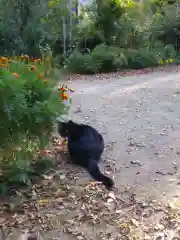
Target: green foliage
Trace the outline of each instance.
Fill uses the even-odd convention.
[[[137,69],[145,68],[154,66],[158,65],[158,63],[160,58],[154,50],[155,49],[141,48],[136,53],[132,54],[128,60],[128,68]]]
[[[113,0],[109,1],[106,2],[108,3],[100,3],[100,1],[97,1],[97,17],[95,21],[95,27],[102,30],[104,35],[104,38],[107,40],[105,41],[111,42],[111,40],[110,36],[115,32],[116,26],[114,25],[115,21],[119,19],[123,14],[125,11],[124,7],[121,1]]]
[[[92,73],[108,71],[116,71],[123,68],[143,68],[158,65],[160,60],[168,58],[175,58],[177,54],[177,50],[180,49],[180,24],[179,26],[180,15],[172,1],[168,1],[164,0],[160,1],[152,0],[139,3],[132,1],[119,1],[109,0],[105,2],[101,1],[95,1],[98,7],[91,6],[84,10],[78,30],[78,43],[87,36],[86,44],[86,48],[91,50],[91,55],[87,54],[83,55],[79,53],[72,54],[68,65],[69,70],[73,69],[73,73],[77,67],[78,72],[85,73],[85,72]],[[90,38],[90,36],[98,36],[104,44],[99,44],[95,37]],[[77,50],[81,51],[82,50],[79,46]],[[76,56],[78,57],[78,61],[76,61]]]
[[[96,67],[96,71],[99,72],[107,72],[114,71],[116,70],[115,61],[115,56],[113,51],[111,51],[109,47],[105,45],[98,45],[93,51],[91,57],[92,55],[92,60],[94,63]]]
[[[9,184],[13,183],[24,183],[29,184],[31,181],[31,176],[36,172],[34,168],[34,160],[37,164],[38,160],[37,154],[39,150],[47,146],[49,142],[50,135],[53,129],[53,123],[58,116],[64,112],[64,107],[59,96],[59,92],[54,88],[55,86],[51,80],[43,78],[43,66],[38,64],[29,65],[24,62],[14,61],[8,64],[8,69],[4,68],[0,68],[0,129],[1,133],[0,138],[0,169],[1,175],[0,182],[4,182]]]
[[[115,46],[108,46],[103,44],[98,46],[93,50],[92,54],[86,54],[82,55],[81,53],[76,52],[76,54],[72,54],[67,62],[67,66],[68,70],[75,72],[81,73],[85,73],[87,74],[92,73],[111,72],[129,68],[132,69],[140,69],[159,65],[160,60],[172,59],[176,59],[176,52],[173,46],[169,45],[164,47],[163,44],[158,43],[154,48],[150,47],[142,47],[138,49],[125,49],[119,48]]]
[[[157,41],[162,41],[164,45],[172,44],[176,49],[180,49],[180,37],[179,33],[180,29],[179,24],[180,17],[173,0],[152,0],[140,2],[121,0],[114,0],[100,1],[94,0],[94,4],[86,8],[80,10],[79,24],[73,24],[72,28],[73,40],[73,44],[77,46],[84,39],[88,39],[94,36],[98,36],[105,44],[115,45],[121,48],[132,49],[146,47],[154,47]],[[40,47],[49,44],[52,48],[57,38],[61,40],[63,45],[63,24],[62,17],[65,16],[66,22],[66,46],[69,42],[68,33],[70,29],[69,14],[67,6],[67,1],[50,0],[21,0],[17,1],[7,0],[1,0],[2,9],[0,11],[0,55],[17,55],[24,53],[33,56],[41,56]],[[73,7],[77,7],[77,0],[72,0]],[[58,46],[62,53],[63,51],[63,46]],[[73,16],[73,20],[77,20],[77,16]],[[58,56],[60,60],[63,57]],[[56,55],[55,51],[52,53]]]
[[[40,56],[40,51],[39,46],[47,43],[51,39],[50,29],[47,23],[41,21],[41,20],[48,8],[47,1],[31,0],[20,0],[16,1],[8,0],[2,0],[1,6],[0,17],[1,21],[0,22],[0,55],[19,55],[23,53],[27,54],[30,56]]]
[[[66,66],[68,71],[79,73],[90,74],[95,73],[96,69],[96,68],[92,60],[92,59],[91,55],[87,54],[84,55],[78,52],[74,52],[74,53],[70,55],[70,56],[66,62]]]

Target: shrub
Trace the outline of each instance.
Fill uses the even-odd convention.
[[[128,68],[137,69],[145,68],[154,66],[158,65],[159,61],[161,58],[162,57],[158,56],[158,53],[152,49],[146,48],[141,48],[137,50],[139,51],[134,52],[130,52],[128,58]]]
[[[67,69],[72,72],[82,74],[91,74],[96,72],[96,67],[94,63],[93,64],[92,56],[88,54],[84,54],[84,55],[78,52],[75,52],[70,55],[71,56],[67,59],[66,63]]]
[[[98,46],[93,50],[92,55],[92,60],[94,63],[96,70],[96,72],[109,72],[116,71],[117,69],[117,65],[116,67],[115,60],[116,56],[114,51],[112,51],[112,49],[108,46],[103,44]]]
[[[111,72],[130,68],[134,69],[138,69],[150,67],[158,65],[160,60],[165,60],[168,58],[174,58],[176,53],[174,49],[171,45],[165,47],[165,49],[163,45],[158,45],[154,48],[147,47],[143,47],[138,49],[123,49],[113,46],[115,47],[104,45],[103,44],[96,47],[93,51],[91,55],[83,55],[79,53],[73,54],[69,62],[68,69],[74,72],[79,73],[90,73]]]
[[[76,51],[69,57],[66,63],[67,64],[67,68],[69,71],[84,74],[89,74],[103,72],[109,72],[116,71],[121,68],[121,64],[122,66],[126,61],[124,56],[122,53],[120,48],[116,47],[111,47],[104,44],[101,44],[94,49],[91,54],[82,54]]]
[[[57,116],[58,116],[64,112],[64,107],[60,99],[58,90],[55,90],[53,82],[49,79],[44,79],[43,65],[37,63],[31,64],[26,64],[25,62],[15,61],[9,61],[5,58],[0,58],[1,63],[0,72],[0,129],[1,133],[0,138],[0,183],[10,184],[19,183],[27,184],[31,182],[31,178],[33,174],[36,174],[35,165],[39,164],[39,159],[44,167],[48,166],[37,153],[49,143],[50,137],[53,127],[53,123]]]

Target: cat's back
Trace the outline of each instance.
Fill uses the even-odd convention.
[[[78,131],[74,132],[73,136],[70,137],[68,141],[68,149],[72,159],[77,163],[84,166],[85,162],[86,163],[85,159],[90,158],[94,159],[98,161],[104,149],[104,141],[102,137],[98,132],[97,130],[90,126],[86,125],[79,125],[78,127]]]
[[[104,141],[102,135],[94,128],[88,125],[82,125],[84,124],[80,125],[79,126],[77,130],[74,135],[74,136],[71,137],[71,141],[74,142],[78,143],[82,145],[88,144],[90,146],[91,144],[91,146],[95,145],[104,144]]]
[[[89,140],[87,141],[92,141],[98,143],[99,143],[103,142],[103,138],[101,134],[94,128],[88,125],[83,125],[81,126],[82,128],[80,132],[80,133],[83,138]]]

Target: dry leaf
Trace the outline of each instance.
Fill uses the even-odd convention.
[[[42,205],[46,205],[50,203],[51,201],[48,199],[42,199],[38,201],[38,204]]]
[[[134,226],[138,227],[139,225],[139,223],[136,219],[132,218],[131,221]]]
[[[53,175],[43,175],[43,178],[46,180],[52,180],[53,179]]]
[[[67,197],[68,196],[66,192],[60,189],[59,189],[54,193],[55,197]]]
[[[130,230],[130,227],[128,223],[121,223],[119,226],[120,233],[123,234],[129,234]]]
[[[114,194],[114,192],[109,192],[108,196],[113,199],[115,200],[116,198]]]

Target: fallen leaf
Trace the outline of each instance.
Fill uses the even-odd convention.
[[[134,226],[138,227],[139,225],[139,223],[136,219],[132,218],[131,221]]]
[[[53,175],[43,175],[43,178],[46,180],[52,180],[53,179]]]
[[[115,200],[116,198],[114,194],[114,192],[109,192],[108,197],[109,197]]]
[[[122,234],[126,234],[126,235],[130,233],[130,227],[128,223],[121,223],[119,226],[120,233]]]
[[[48,199],[42,199],[37,202],[37,203],[41,205],[46,205],[50,203],[51,201]]]
[[[66,192],[60,189],[59,189],[54,193],[55,197],[67,197],[68,196]]]

